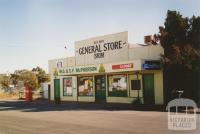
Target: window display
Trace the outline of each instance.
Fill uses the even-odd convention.
[[[66,96],[72,96],[72,88],[73,90],[72,83],[72,77],[67,77],[69,78],[64,78],[63,81],[63,95]]]
[[[127,76],[125,75],[110,75],[112,76],[108,76],[108,80],[109,86],[108,95],[111,96],[122,97],[126,97],[127,95]]]
[[[87,76],[83,77],[79,77],[78,80],[78,90],[79,96],[93,96],[93,77],[91,76]]]

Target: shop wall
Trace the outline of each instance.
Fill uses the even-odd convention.
[[[132,103],[135,98],[125,97],[107,97],[107,102],[110,103],[130,103],[128,104]]]
[[[50,100],[52,100],[53,102],[54,98],[54,80],[52,76],[51,78],[51,82],[50,95]]]
[[[88,97],[84,96],[78,96],[78,102],[95,102],[95,97],[93,96]]]
[[[76,65],[75,58],[76,57],[68,57],[67,60],[67,65],[68,67],[75,66]]]
[[[55,69],[60,68],[64,68],[68,67],[75,66],[75,57],[67,57],[69,58],[64,58],[49,60],[48,62],[48,66],[49,74],[53,75]]]
[[[161,58],[160,55],[160,54],[164,54],[164,51],[161,45],[151,45],[147,46],[143,46],[139,47],[129,48],[129,60],[142,59],[148,59],[159,60]]]
[[[67,63],[66,58],[59,58],[61,59],[57,59],[49,60],[48,62],[49,74],[52,74],[53,76],[54,69],[57,68],[58,68],[58,63],[61,62],[62,62],[62,67],[67,67]]]

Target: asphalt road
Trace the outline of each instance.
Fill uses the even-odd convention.
[[[93,108],[87,108],[92,106],[71,104],[58,105],[43,103],[35,103],[27,104],[23,102],[4,101],[0,101],[0,134],[156,134],[178,134],[183,133],[187,134],[190,133],[199,134],[200,132],[199,119],[197,125],[197,129],[194,131],[172,131],[168,130],[167,125],[167,112],[151,111],[137,111],[133,110],[121,109],[105,108],[105,106],[96,105],[92,105]]]

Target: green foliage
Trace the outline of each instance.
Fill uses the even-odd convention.
[[[193,16],[190,20],[190,25],[191,23],[190,30],[188,32],[188,37],[190,41],[192,46],[196,49],[200,49],[200,19],[199,15],[198,17]]]
[[[10,81],[10,77],[8,76],[2,76],[2,78],[0,80],[1,87],[4,89],[8,89],[9,87]]]
[[[14,73],[12,74],[11,75],[10,79],[12,84],[15,86],[17,85],[20,77],[19,74]]]
[[[196,17],[194,16],[191,18],[183,17],[179,12],[173,11],[168,11],[166,21],[165,19],[164,27],[159,27],[159,34],[155,37],[159,37],[160,43],[163,46],[164,50],[163,60],[165,64],[169,65],[169,68],[175,66],[181,66],[184,70],[188,70],[198,72],[200,71],[200,63],[199,65],[200,59],[200,17]]]
[[[32,72],[34,72],[36,74],[38,81],[39,86],[41,83],[42,83],[51,81],[50,80],[50,76],[47,74],[46,73],[42,68],[38,67],[34,68],[33,67]]]
[[[159,40],[160,44],[164,47],[164,55],[162,55],[163,64],[164,70],[164,75],[165,101],[167,102],[172,99],[173,99],[174,95],[173,90],[184,90],[183,97],[191,98],[197,102],[198,98],[199,83],[200,63],[200,17],[196,17],[194,16],[190,18],[182,16],[179,12],[175,11],[168,11],[166,19],[163,27],[159,27],[159,34],[155,35]]]
[[[50,81],[50,76],[47,74],[46,73],[42,68],[38,67],[35,67],[37,68],[33,68],[31,71],[29,70],[24,69],[20,70],[16,70],[13,74],[12,73],[10,78],[11,82],[11,85],[12,83],[15,87],[17,85],[19,81],[23,81],[24,85],[27,85],[32,87],[35,88],[39,87],[41,83]]]
[[[21,72],[20,76],[20,80],[22,80],[23,81],[25,86],[31,86],[32,88],[36,88],[38,85],[38,81],[36,75],[36,74],[31,71],[23,71],[25,72]]]

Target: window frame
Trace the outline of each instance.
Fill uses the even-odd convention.
[[[64,79],[63,77],[63,96],[69,96],[73,96],[73,81],[72,77],[65,77]],[[65,92],[64,93],[65,84],[65,80],[67,79],[71,79],[71,89],[72,87],[71,91],[72,89],[72,94],[71,95],[65,94],[67,95],[64,94]],[[66,89],[66,91],[67,91],[67,90]]]
[[[94,97],[95,95],[94,89],[95,91],[94,86],[94,79],[93,75],[88,75],[86,76],[78,76],[77,79],[77,96],[82,97]],[[79,89],[80,83],[80,78],[84,78],[82,77],[90,77],[92,81],[92,92],[91,90],[92,94],[93,95],[80,95]]]
[[[128,89],[129,91],[128,86],[128,78],[127,74],[111,74],[107,75],[107,84],[108,82],[107,87],[108,90],[107,91],[108,97],[128,97]],[[127,92],[125,94],[124,92],[123,95],[121,94],[121,95],[119,95],[120,93],[119,91],[115,91],[116,94],[115,95],[111,95],[111,93],[114,91],[109,91],[109,85],[110,85],[109,81],[109,77],[118,76],[123,75],[126,79],[126,90],[123,90]],[[124,91],[122,91],[120,92],[122,93]]]

